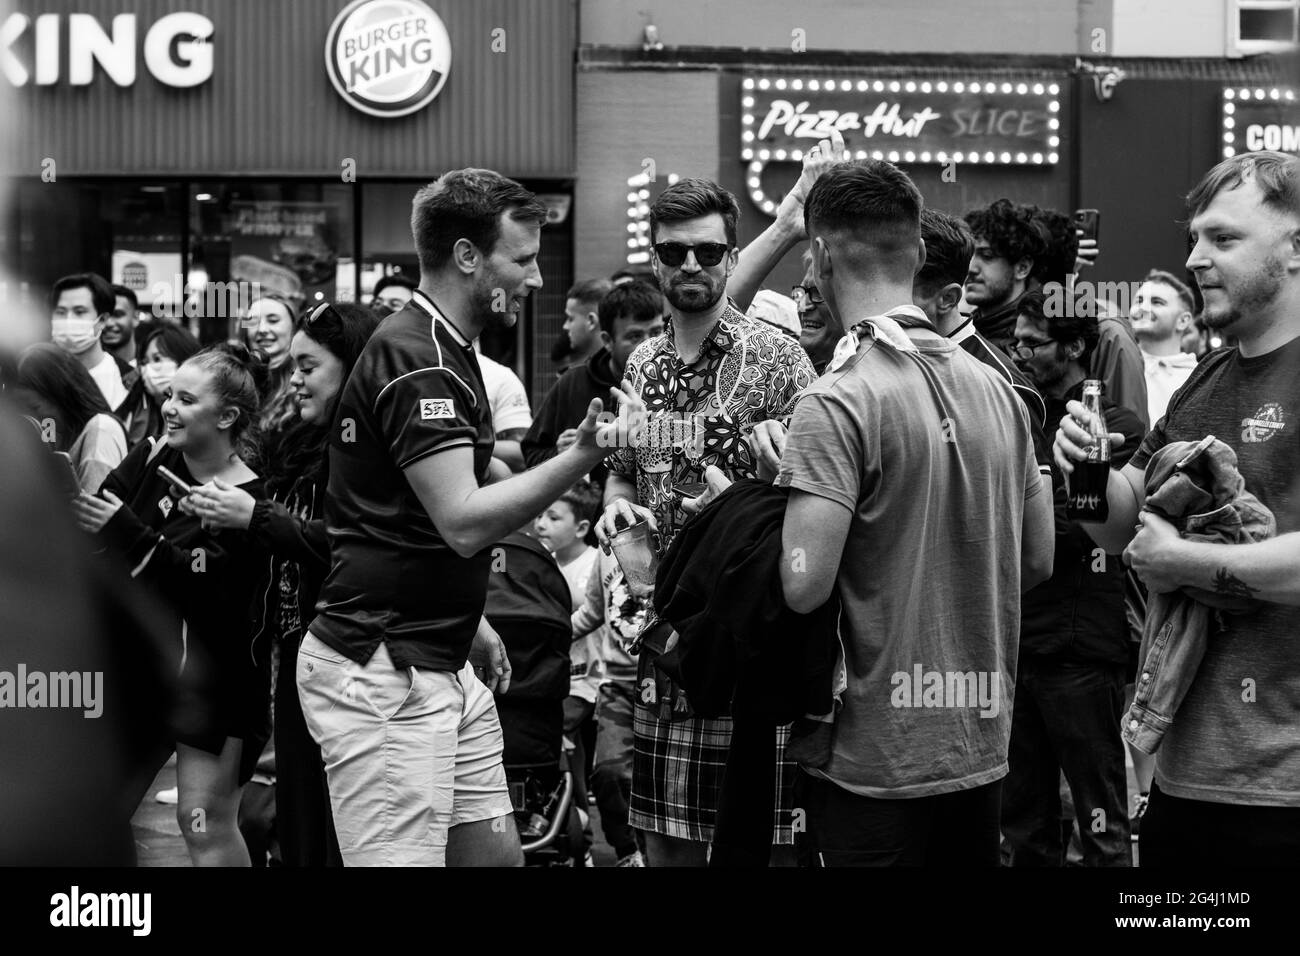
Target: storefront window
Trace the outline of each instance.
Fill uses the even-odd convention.
[[[189,186],[190,244],[187,278],[192,293],[200,297],[204,339],[238,336],[239,322],[252,299],[261,292],[274,292],[301,306],[320,301],[352,301],[355,297],[354,214],[355,186],[338,183],[198,182]]]
[[[168,315],[172,309],[174,290],[180,280],[184,225],[183,192],[180,185],[121,181],[110,182],[69,179],[49,183],[21,179],[9,190],[12,201],[4,257],[12,274],[41,296],[61,276],[88,271],[96,272],[135,291],[142,311]]]

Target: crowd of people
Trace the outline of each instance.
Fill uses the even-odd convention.
[[[958,217],[930,208],[905,171],[879,160],[848,161],[839,138],[813,148],[769,227],[740,249],[737,200],[714,181],[684,178],[650,204],[651,268],[577,282],[566,294],[562,368],[534,413],[519,377],[478,350],[482,333],[512,327],[542,281],[537,260],[546,208],[522,186],[490,170],[454,170],[415,193],[411,225],[420,278],[384,277],[368,303],[301,303],[269,292],[250,304],[241,341],[202,346],[179,324],[140,316],[135,294],[90,272],[61,278],[50,291],[51,336],[0,366],[5,405],[31,422],[30,442],[65,483],[86,552],[119,583],[147,592],[162,629],[158,716],[134,744],[139,770],[112,803],[134,809],[171,751],[177,755],[176,815],[194,865],[518,865],[567,822],[570,865],[590,865],[592,805],[619,866],[1118,866],[1141,865],[1294,864],[1300,853],[1300,181],[1297,159],[1277,152],[1243,153],[1212,168],[1188,197],[1186,263],[1132,263],[1131,303],[1078,294],[1101,250],[1065,213],[1003,198]],[[1067,491],[1104,444],[1110,448],[1105,520],[1078,518]],[[805,275],[789,295],[763,286],[782,259],[801,252]],[[653,585],[621,544],[637,528],[647,533]],[[1089,382],[1101,382],[1100,419],[1083,403]]]

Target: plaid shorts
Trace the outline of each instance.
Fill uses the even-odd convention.
[[[699,842],[711,842],[724,769],[729,749],[732,723],[730,718],[713,719],[695,718],[673,722],[657,720],[656,712],[638,702],[634,712],[633,782],[629,808],[629,825],[636,829]],[[783,758],[789,727],[777,727],[777,763],[773,771],[777,775],[773,841],[775,845],[793,845],[793,790],[796,764]]]

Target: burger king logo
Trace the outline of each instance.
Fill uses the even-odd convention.
[[[327,37],[325,53],[327,72],[338,94],[356,109],[379,118],[393,118],[408,115],[426,106],[436,97],[445,83],[451,60],[451,45],[445,26],[432,9],[420,0],[354,0],[335,18]]]

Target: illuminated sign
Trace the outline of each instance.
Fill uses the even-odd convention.
[[[777,205],[762,193],[761,172],[770,161],[802,161],[804,152],[838,129],[854,159],[872,158],[910,164],[1052,165],[1058,162],[1060,141],[1060,85],[1048,78],[943,80],[790,76],[764,76],[744,79],[741,105],[742,159],[748,161],[751,198],[770,215]]]
[[[1227,88],[1223,90],[1222,106],[1223,144],[1222,156],[1227,159],[1243,151],[1274,150],[1292,153],[1300,152],[1300,117],[1297,113],[1296,90],[1284,88]]]
[[[193,12],[178,12],[159,17],[144,34],[142,53],[146,68],[159,83],[178,88],[194,87],[207,81],[213,74],[213,48],[209,41],[215,31],[211,19]],[[139,31],[136,14],[125,13],[114,16],[107,32],[93,14],[74,13],[66,16],[68,82],[75,87],[93,83],[96,65],[119,87],[133,86],[137,73],[136,42]],[[13,87],[54,85],[61,79],[61,14],[41,14],[34,18],[13,12],[0,27],[0,70]],[[24,60],[13,48],[21,42],[25,48],[27,30],[31,29],[31,55]]]
[[[445,27],[433,10],[420,0],[355,0],[338,15],[328,33],[325,54],[328,75],[337,92],[354,108],[380,118],[401,117],[420,110],[437,96],[446,81],[451,59],[451,43]]]

